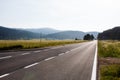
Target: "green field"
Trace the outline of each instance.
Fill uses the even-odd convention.
[[[120,65],[108,65],[106,66],[102,66],[100,70],[101,77],[100,80],[120,80]]]
[[[120,58],[120,41],[98,41],[98,51],[99,55],[98,53],[99,57],[115,57]]]
[[[98,50],[99,64],[99,71],[100,77],[99,75],[100,80],[120,80],[120,41],[111,41],[113,40],[109,41],[111,40],[108,40],[104,41],[98,41]],[[117,60],[118,61],[115,60],[116,58]]]
[[[62,45],[76,43],[86,42],[82,40],[0,40],[0,50],[4,50],[19,49],[24,49],[39,48],[53,46]]]

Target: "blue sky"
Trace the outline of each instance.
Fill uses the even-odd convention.
[[[120,25],[120,4],[119,6],[120,0],[0,0],[0,25],[2,26],[6,26],[12,28],[42,28],[47,27],[62,30],[72,30],[89,31],[101,31],[118,26]]]

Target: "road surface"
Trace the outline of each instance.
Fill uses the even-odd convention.
[[[4,52],[0,52],[0,80],[91,80],[93,64],[95,54],[96,46],[97,41],[89,41],[91,42],[86,42],[77,44],[67,45],[62,46],[45,48],[41,49],[35,49],[23,51],[14,51]]]

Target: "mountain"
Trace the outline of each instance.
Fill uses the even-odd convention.
[[[79,39],[83,39],[83,36],[86,34],[93,34],[95,38],[97,38],[98,32],[94,31],[95,32],[89,32],[75,31],[62,31],[49,28],[42,28],[38,29],[26,29],[24,30],[36,33],[41,33],[47,35],[43,37],[45,38],[52,39],[73,39],[78,38]]]
[[[46,35],[45,37],[51,39],[75,39],[75,38],[79,39],[83,39],[84,35],[89,34],[93,34],[93,35],[97,40],[97,37],[99,32],[89,32],[75,31],[62,31],[60,32]]]
[[[0,40],[9,39],[35,39],[39,38],[54,39],[75,39],[75,38],[79,39],[83,39],[84,35],[90,33],[88,34],[92,34],[96,37],[98,33],[99,32],[85,32],[87,33],[80,31],[61,31],[48,28],[44,28],[40,29],[39,28],[38,31],[41,31],[39,32],[36,31],[38,30],[36,29],[30,29],[32,30],[26,29],[18,29],[8,28],[0,26]]]
[[[115,27],[111,29],[104,31],[98,35],[98,39],[101,40],[120,40],[120,26],[116,27]]]
[[[26,29],[24,30],[36,33],[49,34],[60,32],[60,30],[57,30],[49,28],[42,28],[38,29]]]
[[[83,39],[83,36],[86,34],[84,32],[80,31],[64,31],[56,33],[46,35],[45,37],[47,38],[54,39],[73,39],[78,38],[79,39]]]
[[[39,38],[40,36],[40,34],[34,33],[28,31],[15,29],[8,28],[0,26],[0,39],[4,40],[5,39],[26,39]]]

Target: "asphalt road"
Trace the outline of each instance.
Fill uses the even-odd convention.
[[[62,46],[45,48],[41,49],[35,49],[23,51],[14,51],[4,52],[0,52],[0,80],[91,80],[92,69],[93,67],[93,62],[95,54],[96,45],[97,41],[93,41],[89,42],[86,42],[78,44],[66,45]]]

